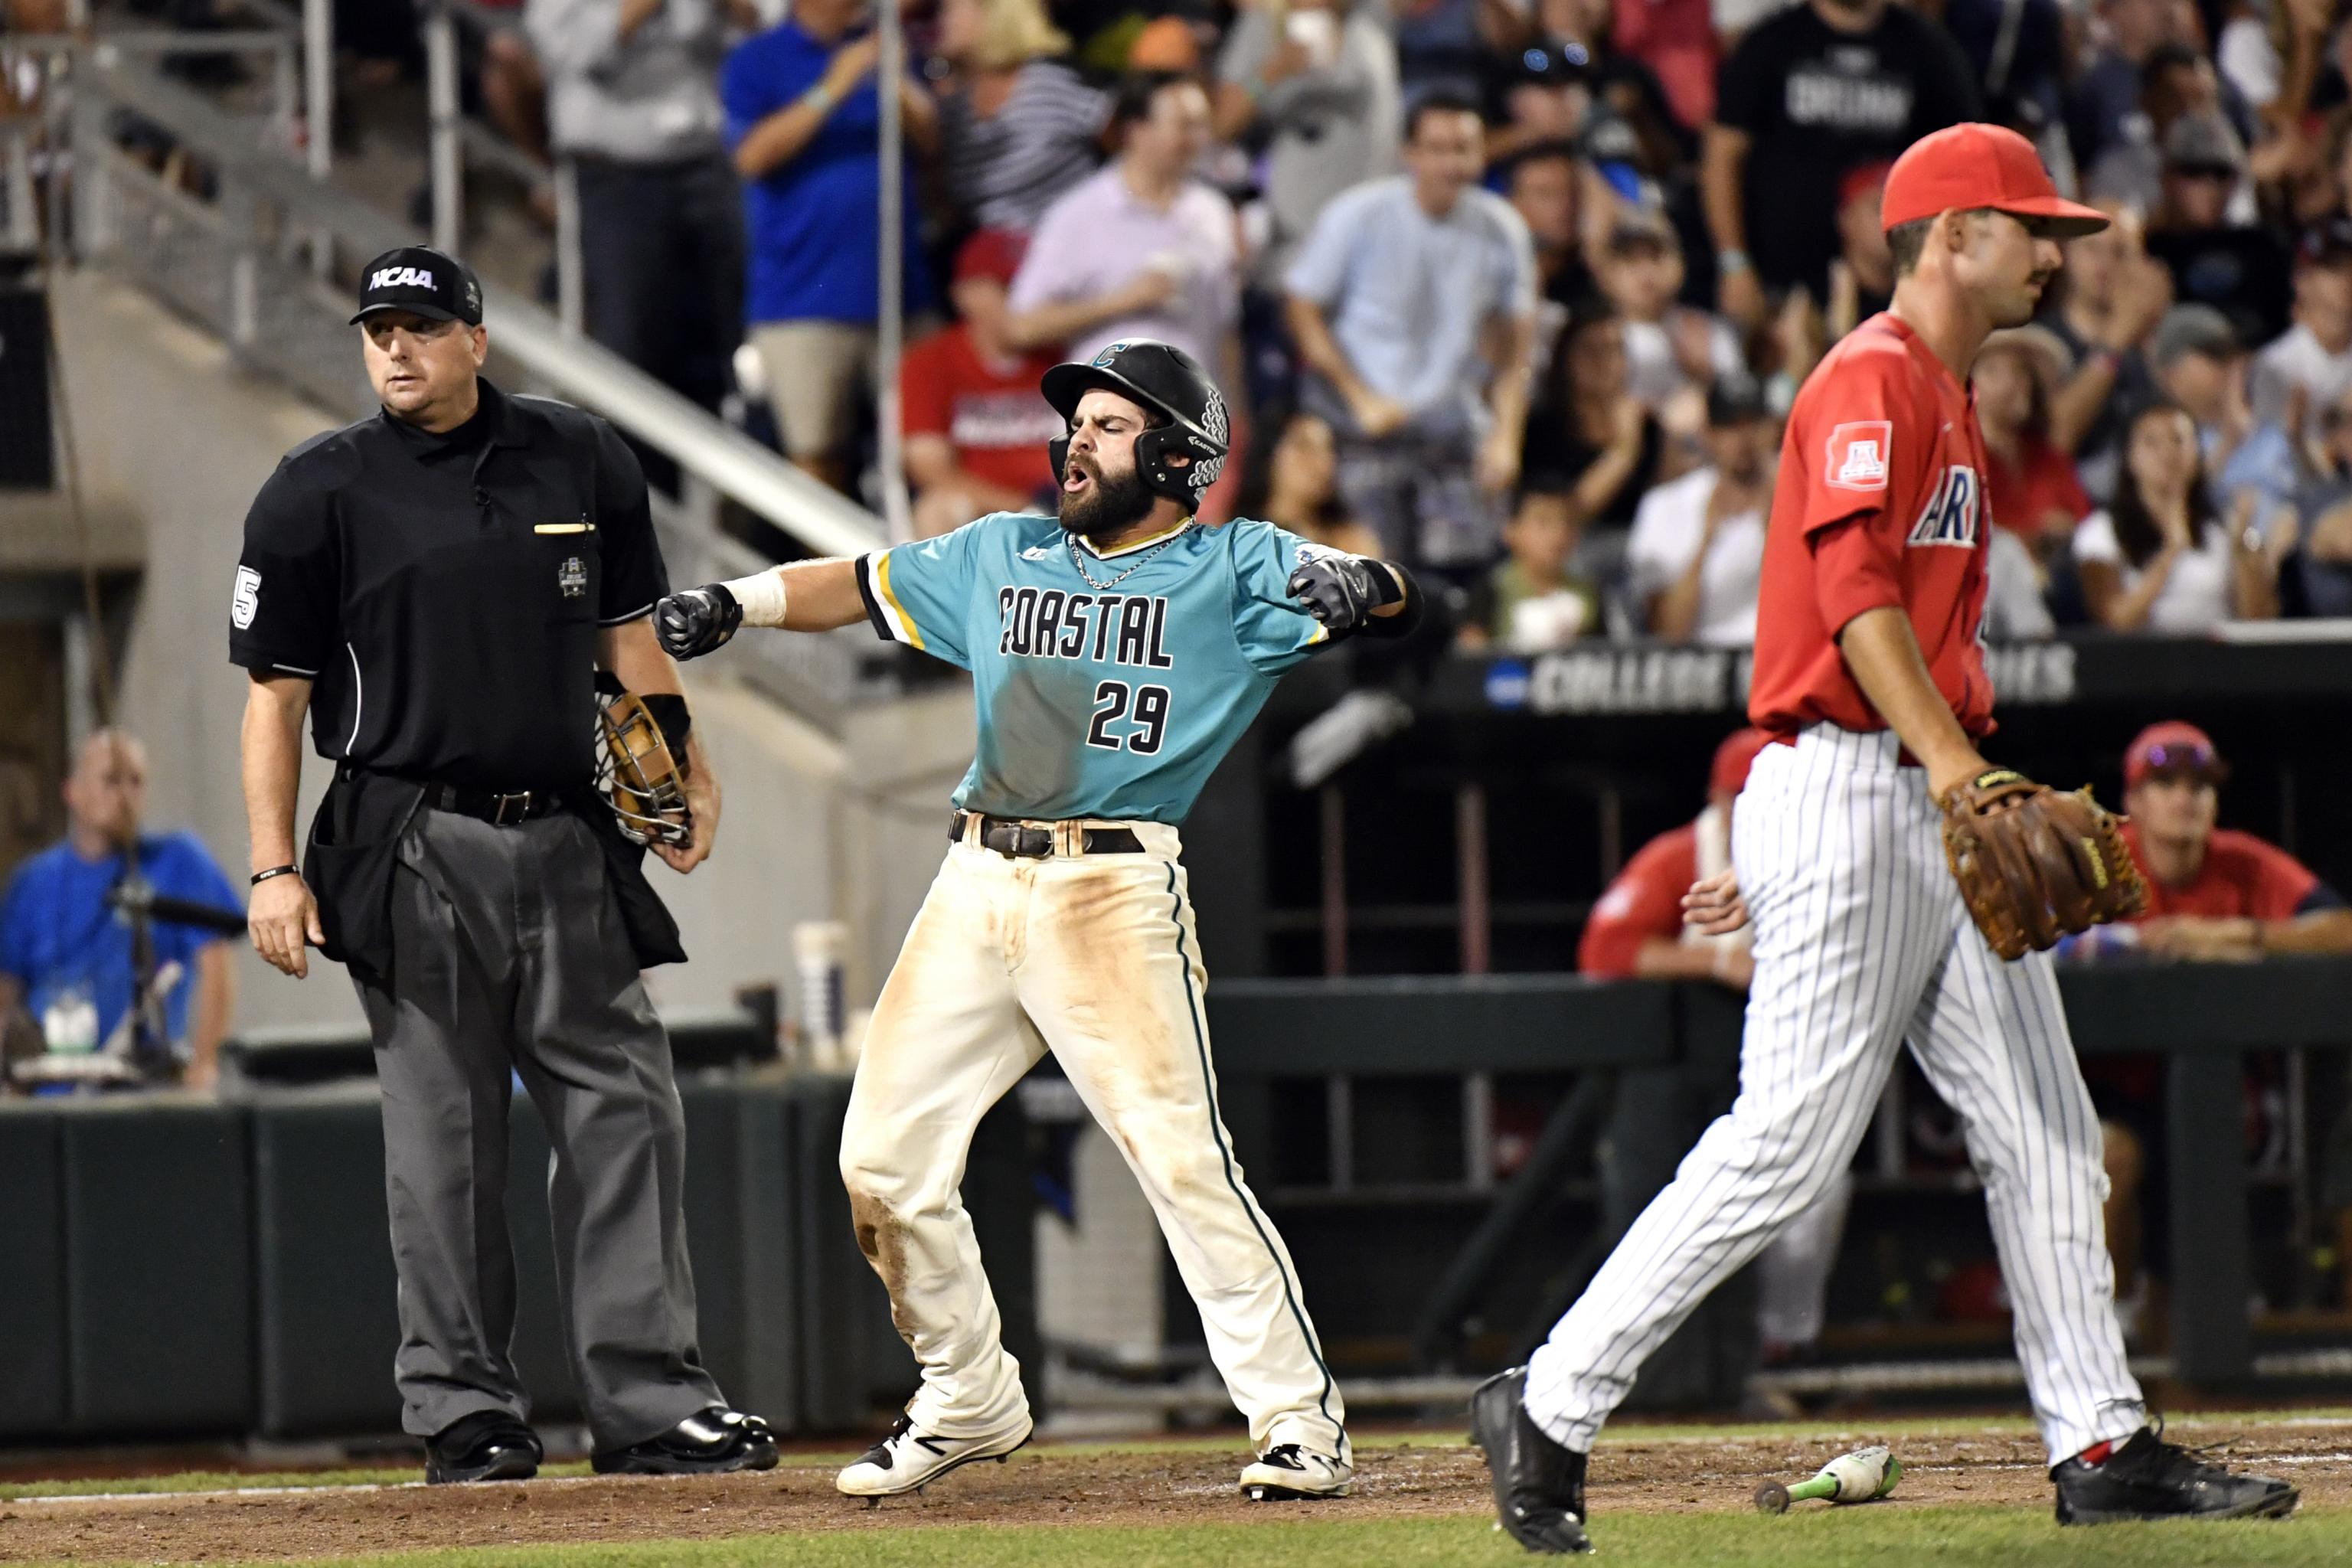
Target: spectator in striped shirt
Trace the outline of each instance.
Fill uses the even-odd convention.
[[[1101,161],[1101,139],[1111,110],[1109,96],[1087,85],[1064,59],[1070,40],[1049,21],[1042,0],[942,0],[938,52],[955,73],[940,104],[942,147],[949,190],[975,226],[1027,233],[1054,201],[1091,174]]]

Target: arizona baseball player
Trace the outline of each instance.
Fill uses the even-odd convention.
[[[2060,199],[2028,142],[2000,127],[1964,123],[1916,142],[1887,175],[1883,212],[1898,278],[1892,307],[1841,341],[1802,385],[1786,430],[1763,566],[1750,719],[1778,740],[1757,758],[1733,825],[1733,867],[1755,926],[1739,1098],[1707,1131],[1526,1367],[1498,1374],[1473,1397],[1473,1436],[1486,1453],[1502,1526],[1531,1551],[1586,1552],[1586,1454],[1647,1356],[1706,1294],[1818,1199],[1849,1163],[1903,1043],[1962,1119],[2015,1310],[2015,1340],[2051,1461],[2060,1523],[2174,1515],[2283,1515],[2295,1505],[2294,1488],[2206,1466],[2149,1430],[2110,1305],[2114,1285],[2102,1232],[2101,1133],[2074,1058],[2047,954],[2002,963],[1971,922],[1940,844],[1938,800],[1984,779],[1992,695],[1978,637],[1986,595],[1985,451],[1963,378],[1988,332],[2029,320],[2066,237],[2105,226],[2103,213]]]
[[[1324,1363],[1288,1254],[1244,1182],[1220,1117],[1201,1002],[1204,980],[1178,831],[1205,779],[1254,718],[1283,672],[1344,633],[1402,636],[1418,612],[1419,595],[1402,568],[1321,549],[1262,521],[1204,529],[1191,515],[1227,453],[1225,405],[1197,363],[1164,343],[1131,340],[1046,373],[1041,389],[1069,426],[1050,451],[1060,483],[1059,518],[996,513],[941,537],[855,559],[807,563],[672,596],[656,613],[663,643],[682,659],[711,650],[742,622],[817,631],[868,617],[880,635],[973,671],[978,715],[977,757],[953,798],[952,846],[879,996],[852,1093],[840,1157],[860,1245],[889,1289],[895,1322],[921,1363],[924,1382],[890,1435],[837,1477],[843,1493],[877,1498],[915,1490],[960,1464],[1009,1455],[1030,1436],[1032,1419],[958,1189],[976,1122],[1049,1048],[1139,1177],[1202,1319],[1210,1351],[1259,1451],[1240,1483],[1254,1500],[1345,1496],[1353,1472],[1341,1399]]]

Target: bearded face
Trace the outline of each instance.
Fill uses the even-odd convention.
[[[1105,472],[1099,453],[1072,453],[1066,461],[1058,506],[1059,520],[1067,532],[1098,542],[1142,521],[1151,510],[1156,498],[1144,485],[1129,457],[1127,466],[1114,472]]]

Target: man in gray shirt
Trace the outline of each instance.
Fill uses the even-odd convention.
[[[2352,384],[2352,224],[2341,218],[2307,232],[2299,249],[2294,278],[2293,326],[2253,356],[2247,387],[2257,425],[2276,424],[2298,443],[2323,436],[2326,416]],[[2288,416],[2300,412],[2300,429]]]
[[[728,388],[731,354],[741,339],[745,249],[740,186],[724,153],[717,78],[731,29],[754,29],[761,20],[753,0],[528,0],[524,23],[545,70],[551,143],[577,170],[588,335],[708,409],[716,410]]]
[[[1338,482],[1348,509],[1379,533],[1386,551],[1414,564],[1472,571],[1492,558],[1499,533],[1500,504],[1519,474],[1536,298],[1536,269],[1528,226],[1507,202],[1476,186],[1484,163],[1484,124],[1474,103],[1448,93],[1431,92],[1416,103],[1405,130],[1405,174],[1357,186],[1328,205],[1286,276],[1288,319],[1307,372],[1305,398],[1341,437]]]

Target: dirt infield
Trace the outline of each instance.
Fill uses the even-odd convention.
[[[868,1508],[832,1491],[832,1466],[793,1462],[765,1475],[690,1479],[575,1479],[467,1488],[421,1487],[20,1500],[0,1504],[0,1560],[228,1561],[331,1556],[447,1547],[622,1542],[974,1523],[1170,1524],[1294,1517],[1302,1507],[1342,1509],[1355,1518],[1476,1514],[1487,1506],[1484,1468],[1474,1449],[1434,1441],[1362,1449],[1354,1499],[1331,1505],[1245,1505],[1234,1491],[1241,1455],[1213,1447],[1154,1452],[1046,1447],[957,1472],[924,1495]],[[1744,1510],[1759,1479],[1799,1479],[1846,1447],[1867,1441],[1893,1441],[1908,1468],[1893,1508],[1921,1509],[1958,1502],[2046,1506],[2049,1492],[2037,1444],[2004,1431],[1963,1438],[1858,1429],[1833,1441],[1712,1437],[1603,1444],[1591,1474],[1594,1514]],[[2352,1507],[2352,1424],[2263,1426],[2234,1436],[2218,1422],[2175,1433],[2192,1443],[2228,1440],[2231,1461],[2288,1476],[2303,1487],[2307,1503]]]

